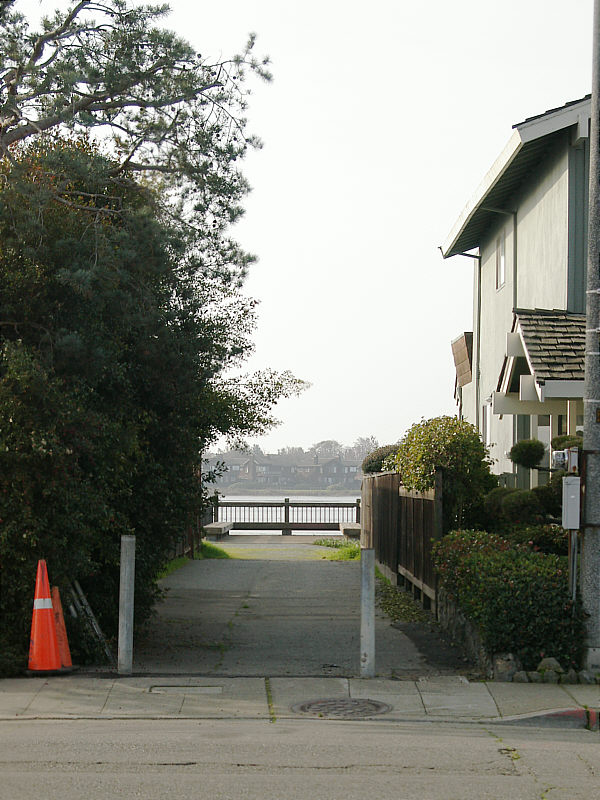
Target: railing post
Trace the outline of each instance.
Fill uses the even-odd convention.
[[[361,499],[357,497],[356,504],[356,517],[355,521],[356,523],[360,523],[361,519]]]
[[[282,531],[282,535],[291,535],[291,529],[289,528],[290,518],[290,508],[289,506],[290,502],[289,498],[284,498],[284,527]]]

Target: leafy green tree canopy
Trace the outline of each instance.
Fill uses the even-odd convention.
[[[249,71],[268,81],[267,59],[259,60],[253,56],[253,35],[241,53],[225,60],[210,60],[172,32],[156,26],[169,10],[167,5],[140,5],[127,0],[82,0],[43,19],[41,31],[31,31],[17,4],[4,4],[0,42],[0,151],[11,160],[13,144],[48,131],[96,132],[111,152],[110,176],[113,181],[130,181],[132,174],[141,174],[158,188],[177,219],[185,221],[204,255],[205,268],[239,278],[250,260],[225,233],[227,226],[243,213],[239,201],[249,188],[235,165],[248,149],[260,143],[247,133],[244,115],[248,92],[243,81]]]

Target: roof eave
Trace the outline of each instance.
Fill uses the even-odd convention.
[[[487,196],[499,183],[521,150],[529,143],[567,128],[577,125],[577,138],[587,137],[590,113],[590,98],[586,97],[581,100],[515,125],[513,133],[506,145],[463,210],[446,240],[440,248],[444,260],[464,251],[458,244],[476,213],[484,204]]]

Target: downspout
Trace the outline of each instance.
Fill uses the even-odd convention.
[[[479,431],[480,421],[480,336],[481,324],[480,326],[481,312],[481,255],[463,252],[452,254],[471,258],[477,260],[478,264],[477,269],[477,307],[476,330],[475,367],[475,402],[476,406],[475,411],[475,426]],[[445,259],[441,245],[439,249]]]
[[[513,220],[513,311],[518,308],[518,303],[517,299],[518,295],[518,284],[517,277],[518,279],[517,266],[518,262],[517,255],[518,252],[517,247],[517,211],[512,212]]]
[[[481,323],[481,266],[482,258],[480,254],[477,257],[477,311],[476,328],[477,342],[475,362],[476,376],[475,397],[476,395],[476,428],[480,432],[480,357],[481,349],[480,345]]]

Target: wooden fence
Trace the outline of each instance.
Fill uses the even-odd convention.
[[[202,537],[202,526],[212,521],[214,516],[213,505],[211,502],[204,510],[202,514],[195,519],[192,525],[179,537],[173,541],[170,553],[170,558],[174,558],[187,556],[193,560],[195,551],[199,550]]]
[[[370,537],[379,569],[393,583],[407,586],[420,601],[435,612],[437,584],[431,557],[432,543],[442,535],[441,470],[436,475],[436,488],[425,493],[410,491],[404,488],[397,473],[384,473],[364,476],[362,487],[362,525],[366,536]]]

